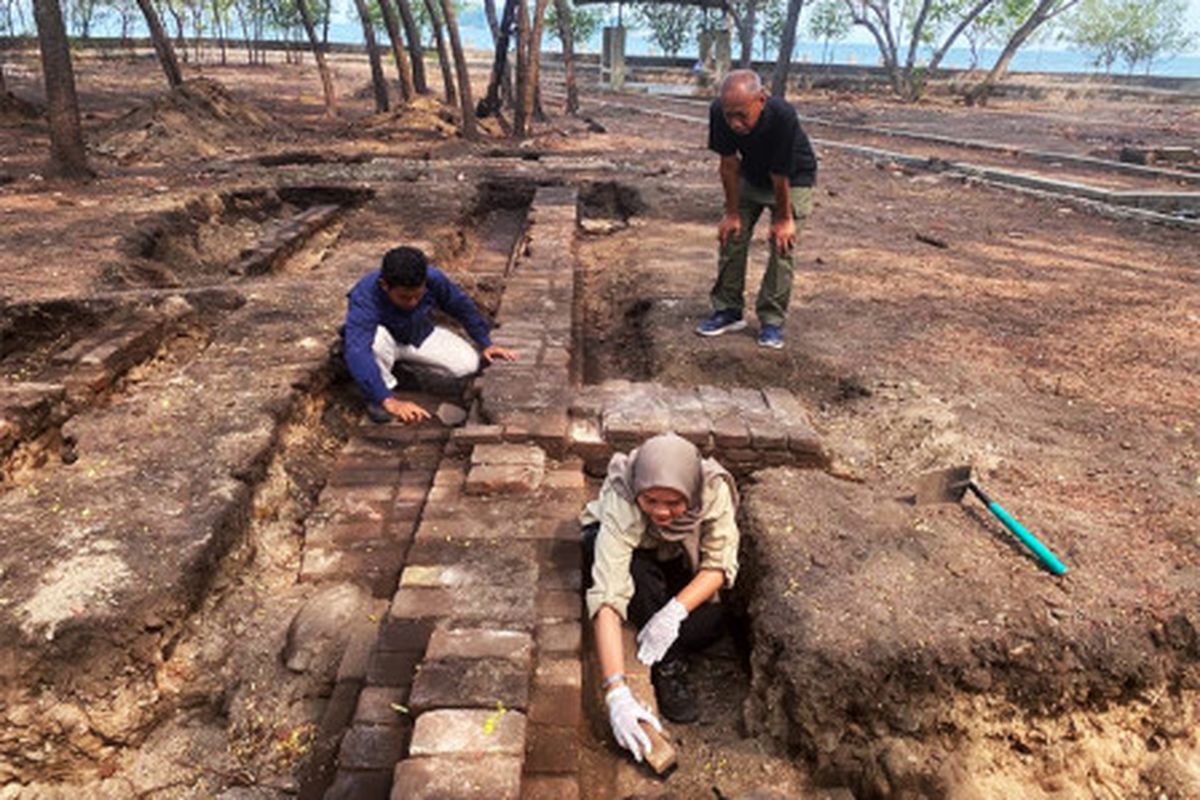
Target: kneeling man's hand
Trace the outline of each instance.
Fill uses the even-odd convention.
[[[490,345],[482,351],[481,355],[489,364],[497,360],[514,361],[518,359],[518,355],[516,351],[505,348],[498,345]]]
[[[417,403],[406,401],[393,397],[389,397],[382,402],[383,408],[404,423],[416,422],[431,418],[431,414]]]

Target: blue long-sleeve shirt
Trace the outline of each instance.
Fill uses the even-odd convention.
[[[390,395],[371,352],[377,328],[383,326],[397,343],[419,346],[435,328],[429,316],[436,306],[460,322],[467,333],[480,349],[491,346],[489,327],[471,299],[440,270],[430,265],[427,272],[426,290],[416,307],[411,310],[399,309],[379,284],[380,270],[374,270],[359,280],[348,294],[348,308],[343,335],[345,359],[351,375],[371,402],[380,403]]]

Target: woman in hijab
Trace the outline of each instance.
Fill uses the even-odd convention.
[[[695,445],[669,432],[652,438],[628,454],[614,454],[598,498],[589,503],[582,515],[586,576],[591,575],[586,597],[589,616],[593,621],[610,721],[616,741],[640,762],[651,743],[639,726],[641,720],[660,728],[652,713],[633,697],[623,675],[622,621],[629,620],[639,627],[637,657],[652,667],[651,674],[660,713],[674,722],[692,722],[699,716],[686,679],[687,653],[703,648],[721,635],[721,608],[709,602],[722,587],[732,587],[737,574],[739,533],[735,518],[738,491],[731,475],[713,459],[702,459]]]

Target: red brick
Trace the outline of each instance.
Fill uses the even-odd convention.
[[[434,626],[432,621],[416,619],[400,619],[389,617],[381,623],[376,649],[387,652],[402,651],[414,652],[423,654],[426,650]]]
[[[422,662],[423,654],[417,651],[384,651],[376,649],[369,658],[366,677],[368,685],[390,687],[406,689],[412,686],[416,672],[417,665]]]
[[[537,611],[539,620],[578,620],[581,616],[581,597],[579,592],[559,590],[540,590],[537,596]]]
[[[343,769],[382,770],[391,769],[402,756],[407,732],[404,728],[396,726],[379,726],[354,724],[346,734],[342,741],[338,758],[338,766]]]
[[[523,465],[544,468],[545,464],[545,453],[539,448],[533,446],[510,444],[480,444],[473,449],[471,460],[472,464],[507,465]]]
[[[431,660],[450,658],[496,658],[511,661],[526,668],[532,664],[533,640],[528,632],[487,629],[452,629],[438,628],[432,634],[427,651],[427,658]]]
[[[445,756],[409,758],[396,765],[391,800],[520,800],[522,758],[511,755],[489,755],[472,757]]]
[[[463,487],[463,493],[470,495],[476,495],[530,493],[540,485],[543,475],[541,468],[535,466],[519,464],[476,464],[471,470]]]
[[[525,749],[527,719],[523,713],[509,711],[470,709],[450,709],[425,712],[417,718],[409,753],[414,757],[427,756],[489,754],[520,756]]]
[[[526,710],[529,700],[529,677],[525,666],[503,659],[447,659],[436,661],[424,660],[415,677],[409,701],[416,712],[439,708],[493,708],[497,702],[509,709]]]
[[[383,725],[398,726],[411,723],[411,717],[401,709],[405,704],[407,693],[402,687],[378,686],[367,686],[360,692],[354,718],[355,724],[370,725]]]

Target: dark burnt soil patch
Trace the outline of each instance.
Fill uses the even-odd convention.
[[[43,106],[20,97],[10,92],[0,93],[0,124],[17,126],[31,123],[37,121],[45,121],[45,110]]]
[[[29,379],[39,374],[53,355],[63,350],[98,326],[114,312],[113,308],[102,308],[100,304],[71,299],[64,299],[40,303],[23,303],[0,307],[3,312],[0,322],[0,372],[7,381],[15,382]]]
[[[1142,776],[1167,751],[1193,763],[1198,742],[1179,716],[1190,719],[1200,681],[1200,640],[1197,636],[1200,565],[1172,548],[1148,548],[1115,562],[1106,558],[1123,531],[1098,529],[1067,539],[1063,518],[1025,519],[1060,548],[1073,572],[1053,579],[1016,546],[999,525],[979,512],[953,506],[914,507],[896,500],[897,486],[873,487],[841,481],[820,473],[778,469],[761,472],[745,493],[747,552],[742,588],[751,597],[754,684],[745,717],[752,732],[769,734],[806,759],[822,783],[851,786],[858,797],[896,797],[914,791],[925,797],[1041,796],[1041,782],[1048,777],[1085,794],[1093,772],[1124,797],[1140,796]],[[1142,757],[1133,764],[1107,763],[1100,746],[1111,725],[1132,727],[1132,740],[1122,745]],[[1087,716],[1095,727],[1074,733],[1073,745],[1051,745],[1053,736]],[[997,795],[988,775],[1004,773],[1011,789]],[[1010,732],[1004,743],[992,740],[996,729]],[[1062,757],[1073,746],[1079,751],[1071,761]],[[1147,596],[1142,581],[1159,589]]]
[[[275,137],[277,124],[269,115],[247,102],[237,99],[220,82],[207,78],[192,78],[173,90],[155,97],[102,127],[98,132],[96,151],[123,164],[213,157],[229,151],[251,146],[261,148]]]

